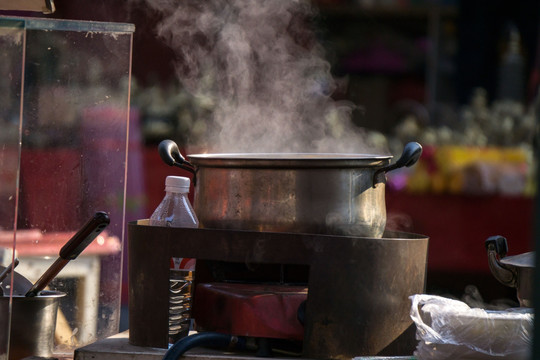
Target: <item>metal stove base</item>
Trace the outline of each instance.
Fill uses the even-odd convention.
[[[388,232],[381,238],[368,238],[307,234],[157,227],[132,222],[128,225],[129,313],[129,341],[132,345],[167,348],[169,307],[168,298],[170,257],[197,258],[195,283],[210,283],[216,279],[204,271],[204,263],[216,261],[252,266],[265,265],[300,265],[308,268],[308,292],[305,309],[302,356],[306,358],[323,359],[350,359],[356,356],[401,356],[411,354],[416,347],[415,330],[410,314],[410,295],[424,293],[428,238],[422,235]],[[193,298],[193,313],[197,313],[198,293],[196,289]]]
[[[126,331],[78,349],[74,352],[74,360],[161,360],[167,350],[161,348],[141,347],[129,344],[129,333]],[[186,360],[260,360],[263,358],[248,355],[225,352],[202,348],[197,348],[187,352],[182,358]],[[396,357],[357,357],[353,360],[415,360],[415,356],[398,356]],[[272,360],[305,359],[294,357],[273,357]]]

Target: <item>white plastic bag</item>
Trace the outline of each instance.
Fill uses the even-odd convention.
[[[438,296],[421,294],[412,296],[411,318],[416,324],[419,343],[414,354],[418,360],[443,360],[450,359],[454,360],[477,359],[507,359],[524,360],[528,359],[532,345],[533,327],[533,310],[524,308],[506,310],[502,311],[488,311],[477,308],[471,308],[463,302]]]

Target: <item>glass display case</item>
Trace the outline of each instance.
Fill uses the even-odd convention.
[[[122,246],[124,234],[132,44],[134,26],[129,24],[26,18],[0,17],[0,152],[0,259],[1,271],[18,259],[18,266],[0,283],[4,294],[0,299],[0,359],[34,355],[47,357],[53,354],[73,354],[73,349],[118,332],[121,300],[122,264]],[[60,250],[97,211],[107,212],[111,223],[92,240],[76,258],[60,260],[65,265],[44,290],[55,293],[42,293],[32,300],[24,294],[60,256]],[[37,332],[31,323],[53,322],[49,333]],[[29,305],[51,297],[46,306]],[[39,342],[48,342],[49,335],[54,342],[51,346],[34,345]],[[45,313],[43,309],[51,306],[55,308]]]

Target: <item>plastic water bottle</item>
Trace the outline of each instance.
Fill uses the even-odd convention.
[[[169,305],[169,342],[174,343],[181,338],[186,336],[189,332],[191,325],[191,308],[192,286],[195,270],[195,259],[183,258],[171,258],[170,282]],[[185,177],[171,176],[167,176],[165,184],[165,196],[150,218],[150,225],[157,226],[196,228],[200,225],[188,198],[190,183],[190,179]]]

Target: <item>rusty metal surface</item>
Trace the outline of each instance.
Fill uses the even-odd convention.
[[[305,339],[309,345],[304,350],[306,357],[320,358],[322,354],[334,358],[348,358],[361,355],[377,355],[383,353],[387,355],[406,355],[412,353],[416,345],[413,332],[408,330],[412,323],[409,316],[410,308],[409,295],[424,292],[427,250],[427,239],[423,241],[416,239],[351,239],[338,247],[329,247],[326,266],[311,266],[310,279],[315,279],[317,287],[310,284],[306,313],[310,321],[306,324]],[[391,344],[404,333],[409,333],[400,342]]]
[[[410,332],[409,303],[408,296],[424,291],[428,239],[424,236],[404,233],[387,233],[381,238],[358,238],[339,236],[202,229],[160,228],[129,223],[128,228],[129,254],[129,303],[130,343],[139,346],[166,348],[167,344],[168,286],[169,260],[171,256],[244,263],[279,264],[304,264],[309,266],[309,275],[303,355],[312,358],[351,358],[355,356],[392,355],[409,355],[415,347],[414,332]]]

